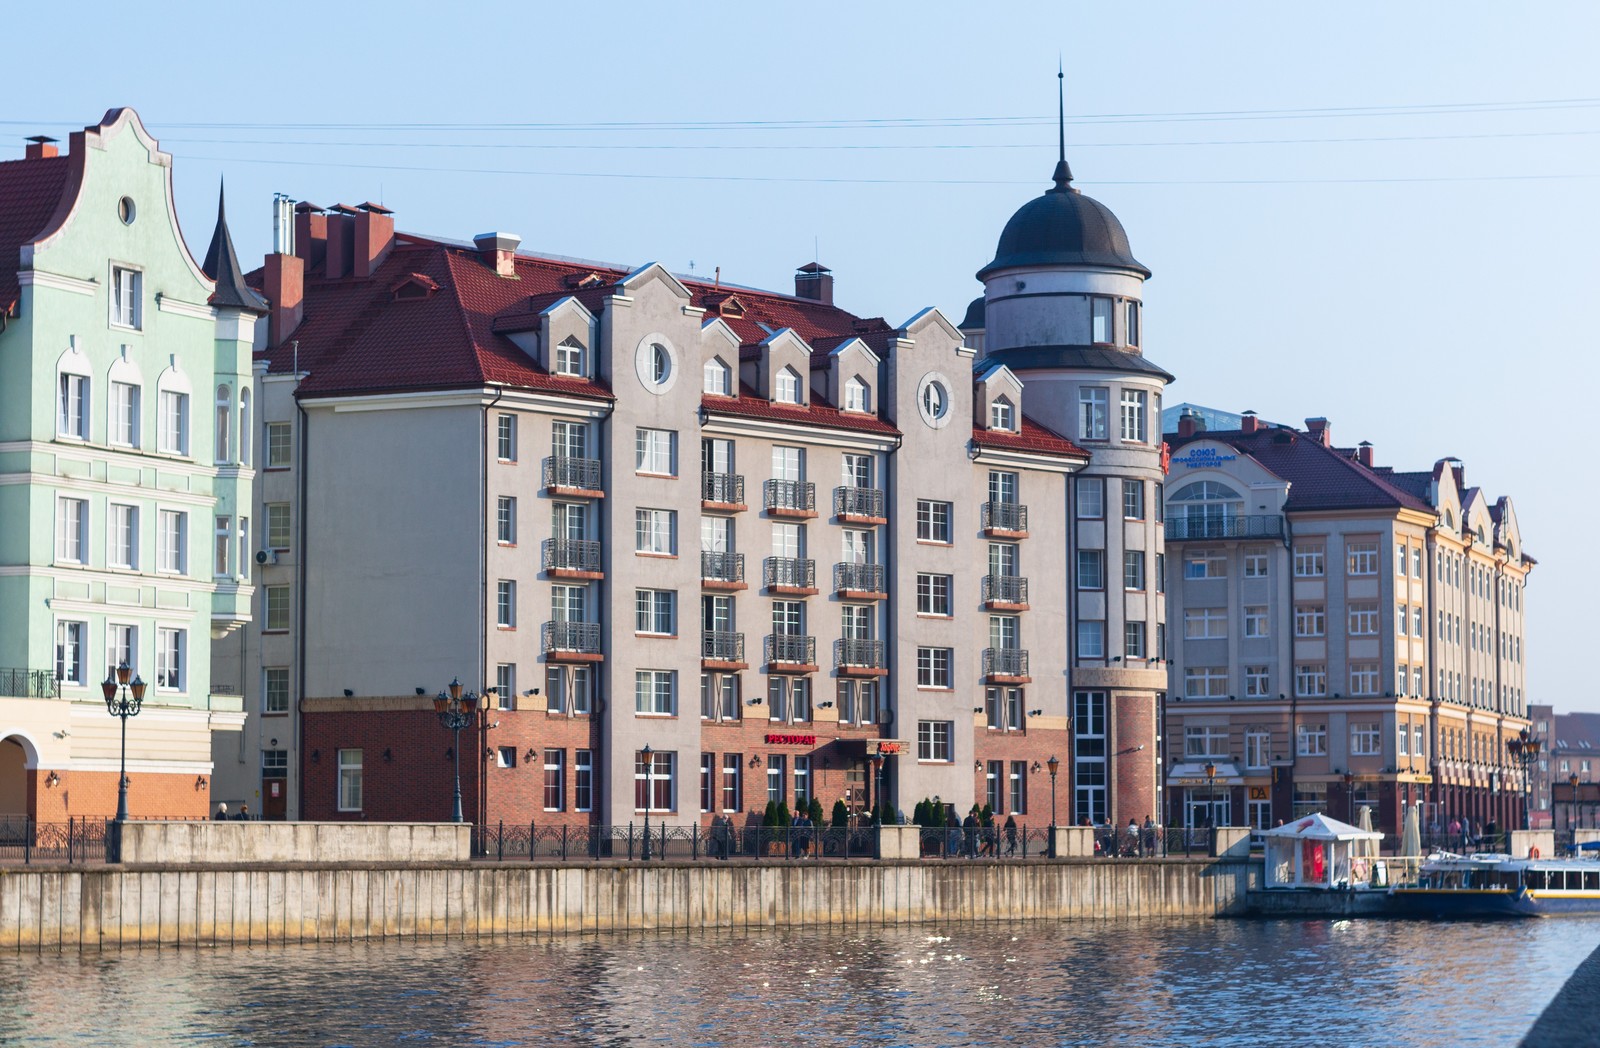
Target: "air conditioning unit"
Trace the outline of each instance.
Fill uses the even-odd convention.
[[[278,554],[275,550],[268,550],[265,549],[257,551],[255,555],[255,560],[258,565],[273,565],[277,564],[279,559]]]

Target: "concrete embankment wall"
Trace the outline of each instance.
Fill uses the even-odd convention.
[[[284,943],[439,936],[562,935],[613,931],[887,925],[985,920],[1217,915],[1242,912],[1247,891],[1260,886],[1260,862],[1234,860],[1075,861],[946,863],[601,865],[568,867],[466,863],[442,865],[263,865],[240,869],[202,866],[46,868],[0,870],[0,948],[97,949],[181,945]]]

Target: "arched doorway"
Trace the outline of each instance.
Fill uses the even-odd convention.
[[[14,735],[0,739],[0,822],[20,822],[32,816],[34,812],[29,789],[30,767],[33,763],[33,750],[26,740]]]

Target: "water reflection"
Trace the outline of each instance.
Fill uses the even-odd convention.
[[[366,943],[327,946],[0,957],[0,1043],[378,1045],[422,1040],[435,1045],[1082,1045],[1112,1043],[1185,1045],[1506,1044],[1521,1036],[1577,964],[1600,942],[1600,921],[1536,921],[1497,923],[1317,922],[1148,921],[994,924],[855,932],[619,936],[545,941]]]

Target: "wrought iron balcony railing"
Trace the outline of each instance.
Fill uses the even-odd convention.
[[[793,634],[770,634],[765,637],[764,646],[764,661],[768,663],[782,663],[808,665],[814,665],[816,660],[816,639],[812,636]]]
[[[1027,649],[1005,648],[985,648],[983,654],[983,674],[987,677],[1029,677],[1029,654]]]
[[[883,640],[869,639],[845,638],[835,642],[835,665],[840,668],[847,667],[878,669],[886,669],[885,646]]]
[[[987,603],[1023,605],[1028,604],[1028,581],[1027,577],[1000,575],[985,575],[982,580],[982,599]]]
[[[868,487],[842,487],[834,489],[834,512],[835,516],[877,519],[885,519],[885,498],[883,489]]]
[[[702,659],[710,661],[740,663],[745,661],[744,633],[740,632],[705,630],[702,633]]]
[[[1026,532],[1028,528],[1028,509],[1026,505],[1008,502],[987,501],[983,504],[981,518],[983,530],[991,531]]]
[[[542,544],[542,563],[544,571],[564,570],[597,573],[602,571],[601,542],[593,540],[546,539]]]
[[[601,629],[598,623],[563,621],[552,621],[543,624],[543,648],[544,652],[573,652],[585,654],[601,654]]]
[[[875,593],[883,593],[885,584],[885,569],[883,564],[859,563],[837,563],[834,567],[834,591],[845,591]]]
[[[745,559],[743,553],[701,551],[701,579],[711,581],[733,583],[743,583],[745,575]]]
[[[55,679],[54,671],[46,669],[8,668],[0,667],[0,697],[31,698],[58,698],[60,694],[60,682]]]
[[[594,491],[601,491],[603,482],[602,464],[599,459],[554,455],[544,459],[544,486],[549,487]]]
[[[703,502],[724,505],[745,505],[745,486],[744,477],[739,474],[711,472],[702,472],[701,497]]]
[[[769,480],[764,483],[764,505],[767,511],[815,513],[815,486],[813,482],[778,480]]]
[[[763,571],[763,585],[769,588],[815,589],[815,561],[809,558],[769,557],[764,560]]]
[[[1283,517],[1276,515],[1239,515],[1235,516],[1206,518],[1196,517],[1175,517],[1165,522],[1165,538],[1169,540],[1187,540],[1241,538],[1277,538],[1283,535]]]

